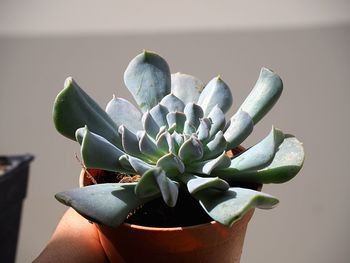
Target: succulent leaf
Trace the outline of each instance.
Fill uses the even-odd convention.
[[[135,184],[124,184],[112,183],[110,184],[100,184],[74,189],[59,193],[55,195],[56,199],[62,203],[75,209],[79,214],[92,221],[106,225],[111,227],[115,227],[121,224],[132,210],[136,209],[136,208],[150,199],[142,199],[136,196],[134,192],[135,190]]]
[[[227,143],[223,135],[222,131],[220,131],[215,135],[214,139],[207,143],[208,144],[204,146],[204,154],[203,159],[205,160],[214,158],[221,154],[226,149]]]
[[[160,104],[158,104],[150,110],[150,113],[152,117],[159,127],[165,126],[168,127],[168,125],[166,117],[169,112],[167,108],[164,106]]]
[[[241,106],[240,109],[248,113],[252,118],[255,124],[262,119],[271,108],[272,108],[279,98],[282,92],[283,88],[283,84],[281,78],[276,74],[270,70],[266,68],[262,68],[258,79],[254,87]]]
[[[204,88],[204,84],[198,79],[193,76],[181,73],[174,73],[176,74],[171,74],[171,92],[185,103],[185,104],[194,102],[195,103],[197,102],[201,92]]]
[[[147,157],[153,161],[156,161],[165,153],[159,149],[155,143],[144,130],[139,140],[139,148],[142,154],[146,155]]]
[[[200,120],[200,124],[197,130],[198,138],[201,141],[206,141],[210,136],[210,132],[212,124],[211,120],[208,118],[203,118]]]
[[[272,129],[268,136],[261,141],[238,156],[231,160],[231,164],[226,171],[228,172],[243,171],[247,171],[255,169],[259,169],[264,167],[268,165],[272,160],[275,154],[278,149],[278,147],[282,142],[284,140],[284,136],[283,132],[279,130],[272,127]]]
[[[255,208],[269,209],[275,207],[279,201],[274,197],[270,195],[253,190],[244,188],[232,187],[227,191],[216,191],[212,189],[208,188],[198,192],[193,195],[199,201],[201,205],[211,218],[220,223],[227,226],[230,226],[244,216],[250,209]]]
[[[253,130],[254,124],[249,114],[241,110],[240,110],[230,119],[230,123],[224,133],[225,138],[228,143],[226,149],[229,150],[234,148],[241,144],[251,133]]]
[[[117,127],[124,125],[131,131],[135,133],[138,131],[143,129],[141,120],[142,116],[141,112],[132,104],[127,100],[126,99],[113,97],[113,99],[107,104],[106,108],[106,112],[115,123]]]
[[[230,164],[231,160],[230,159],[226,154],[224,151],[223,153],[214,159],[198,162],[191,164],[188,166],[186,171],[201,174],[202,176],[209,175],[210,175],[214,169],[222,169],[227,168]]]
[[[190,121],[186,120],[184,125],[184,129],[183,133],[186,135],[191,135],[195,133],[196,133],[196,129],[195,127]]]
[[[179,157],[181,158],[184,163],[191,162],[198,160],[200,160],[203,156],[203,146],[201,142],[194,136],[192,136],[184,142],[181,146],[178,153]]]
[[[182,177],[182,179],[186,184],[189,193],[193,194],[201,190],[205,189],[210,188],[222,191],[225,191],[229,189],[229,184],[225,181],[217,177],[207,177],[205,178],[193,175],[186,175]]]
[[[143,158],[144,156],[141,152],[139,146],[139,141],[136,135],[128,129],[123,125],[121,125],[118,130],[121,135],[122,139],[122,144],[123,148],[126,153],[139,158]]]
[[[185,166],[181,159],[176,155],[172,153],[168,153],[159,159],[157,163],[157,166],[162,168],[169,176],[172,175],[182,174],[185,170]]]
[[[136,172],[138,174],[142,176],[143,174],[149,170],[154,168],[155,167],[147,163],[142,160],[132,156],[128,155],[128,160],[130,164]]]
[[[133,96],[142,111],[145,112],[156,106],[161,101],[163,97],[170,93],[171,89],[171,77],[169,67],[166,61],[162,57],[155,53],[147,51],[144,52],[136,56],[129,64],[124,74],[124,81],[126,86]]]
[[[215,105],[208,115],[208,117],[211,121],[211,125],[209,137],[211,138],[213,136],[219,131],[223,130],[223,127],[224,129],[226,123],[225,116],[221,109],[216,105]]]
[[[168,178],[163,170],[159,168],[155,168],[146,172],[141,178],[136,187],[135,192],[138,197],[143,198],[155,195],[160,191],[164,201],[168,206],[173,207],[176,205],[178,194],[178,188],[177,184]]]
[[[159,137],[156,142],[158,148],[163,151],[166,152],[176,153],[175,144],[174,146],[173,136],[172,138],[170,134],[166,129]]]
[[[183,112],[185,105],[182,100],[181,100],[173,94],[171,93],[167,95],[160,101],[160,104],[166,107],[169,111],[170,112]]]
[[[89,131],[87,127],[76,130],[78,134],[84,134],[81,143],[81,155],[84,163],[87,168],[96,168],[111,171],[123,171],[123,167],[119,164],[119,158],[125,153],[119,149],[104,138],[100,136]]]
[[[193,103],[187,103],[184,109],[184,113],[186,116],[187,121],[191,123],[197,129],[200,123],[200,119],[202,119],[204,115],[202,108],[198,105]]]
[[[75,134],[76,130],[86,125],[93,132],[103,137],[116,146],[121,146],[121,141],[114,122],[102,108],[84,91],[80,87],[70,76],[64,83],[64,88],[55,99],[53,111],[53,119],[56,129],[63,135],[73,140],[76,139]]]
[[[183,133],[185,121],[186,121],[186,116],[184,113],[180,112],[171,112],[167,114],[166,119],[167,117],[168,126],[170,127],[174,124],[176,124],[175,129],[178,133]]]
[[[151,115],[149,111],[145,112],[142,118],[142,121],[144,129],[148,135],[155,139],[158,133],[160,128]]]
[[[184,140],[183,136],[182,136],[178,133],[175,131],[171,134],[172,139],[173,137],[175,152],[178,153],[180,146],[183,144]]]
[[[285,135],[285,139],[279,147],[272,161],[268,166],[258,170],[247,171],[239,172],[236,174],[232,174],[225,172],[226,176],[219,176],[222,178],[232,181],[252,183],[283,183],[291,179],[299,172],[303,165],[305,153],[301,142],[297,140],[294,136],[289,135]]]
[[[220,76],[219,76],[212,79],[205,87],[200,95],[199,100],[198,98],[198,103],[202,108],[204,112],[204,116],[208,116],[210,112],[216,105],[225,113],[228,111],[232,104],[233,98],[230,90],[226,83],[222,80]]]

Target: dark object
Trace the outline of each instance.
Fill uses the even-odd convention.
[[[8,263],[15,262],[17,244],[22,208],[22,202],[26,195],[29,171],[29,163],[35,158],[31,155],[27,154],[25,155],[4,157],[0,155],[0,252],[1,262]]]

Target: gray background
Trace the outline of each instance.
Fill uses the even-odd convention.
[[[18,253],[17,262],[30,262],[44,247],[65,208],[52,198],[56,192],[77,186],[80,167],[73,155],[79,151],[77,144],[64,138],[55,131],[52,122],[52,104],[57,93],[62,89],[65,77],[72,76],[103,108],[114,94],[132,100],[124,86],[122,76],[129,60],[145,48],[159,53],[166,58],[173,72],[179,71],[195,75],[206,82],[219,74],[230,86],[235,99],[230,115],[237,109],[256,81],[261,66],[265,66],[276,71],[284,81],[285,89],[278,103],[263,121],[256,126],[254,133],[244,145],[249,146],[257,142],[269,132],[272,124],[284,131],[294,134],[304,143],[307,156],[304,167],[298,176],[286,185],[265,185],[264,191],[279,197],[281,204],[271,211],[257,210],[249,226],[241,263],[268,262],[332,262],[347,263],[350,257],[349,198],[350,175],[347,168],[349,161],[349,144],[350,54],[350,23],[333,24],[316,26],[250,29],[224,28],[220,30],[188,30],[184,32],[143,32],[120,33],[51,35],[36,33],[32,35],[10,34],[0,34],[0,154],[9,154],[31,152],[37,157],[32,165],[28,196],[25,202]]]

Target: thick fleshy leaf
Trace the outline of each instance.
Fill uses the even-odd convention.
[[[186,183],[187,188],[189,192],[189,193],[193,194],[201,190],[208,188],[217,189],[215,190],[225,191],[229,189],[229,184],[225,181],[217,177],[205,177],[205,178],[193,175],[185,175],[181,177],[183,182]]]
[[[135,191],[136,195],[141,198],[145,198],[157,194],[157,188],[159,189],[158,192],[160,191],[164,201],[168,206],[173,207],[176,205],[179,190],[177,184],[168,178],[163,170],[159,168],[155,168],[146,172],[141,178],[136,187]]]
[[[170,154],[165,155],[157,161],[157,166],[162,168],[167,174],[169,176],[174,175],[181,174],[184,172],[185,168],[184,164],[178,156],[172,153],[168,153]]]
[[[187,135],[191,135],[195,133],[196,133],[196,129],[195,127],[190,121],[186,120],[184,125],[184,129],[183,133]]]
[[[205,160],[215,158],[222,153],[226,149],[227,143],[223,135],[222,131],[219,131],[215,136],[213,140],[207,143],[208,144],[204,146],[204,154],[203,159]]]
[[[155,139],[158,133],[160,128],[151,115],[150,112],[147,111],[142,117],[142,122],[144,129],[148,135]]]
[[[178,153],[180,146],[183,144],[184,140],[183,136],[182,136],[178,133],[175,131],[171,134],[172,139],[173,137],[175,152]]]
[[[226,83],[222,80],[220,76],[219,76],[212,79],[205,87],[200,95],[199,100],[198,98],[198,103],[202,108],[204,112],[204,116],[208,116],[208,115],[215,105],[216,105],[225,113],[228,111],[232,104],[232,100],[233,100],[231,92],[229,88]]]
[[[180,99],[186,104],[190,102],[192,103],[192,102],[196,103],[197,102],[201,92],[204,88],[204,84],[198,79],[193,76],[181,73],[177,72],[179,73],[171,74],[171,92]]]
[[[139,142],[137,136],[123,125],[121,125],[118,130],[121,135],[122,139],[122,143],[124,151],[128,154],[141,158],[144,156],[141,152],[139,148]]]
[[[241,106],[240,109],[248,113],[252,118],[255,124],[265,116],[268,111],[272,108],[279,98],[282,92],[283,88],[283,84],[281,78],[277,74],[270,70],[266,68],[262,68],[258,79],[254,87],[250,93]]]
[[[119,164],[119,158],[125,153],[119,149],[104,138],[100,136],[89,131],[87,127],[76,130],[78,134],[84,134],[81,143],[81,155],[84,163],[87,168],[96,168],[111,171],[124,171],[123,167]]]
[[[53,119],[56,129],[63,135],[75,141],[75,134],[76,130],[87,125],[92,132],[98,134],[116,146],[121,146],[120,138],[115,124],[105,111],[85,92],[78,85],[71,77],[70,77],[65,80],[64,88],[58,95],[54,103],[53,114]]]
[[[124,221],[130,212],[150,199],[142,199],[136,196],[134,192],[135,190],[135,184],[124,184],[110,183],[108,184],[98,184],[74,189],[59,193],[55,195],[56,199],[62,203],[75,209],[81,215],[89,220],[112,227],[116,227],[124,222]]]
[[[153,161],[156,161],[165,153],[159,149],[154,141],[149,136],[144,130],[143,133],[140,138],[139,141],[139,148],[142,154],[146,155],[147,157]]]
[[[270,209],[276,206],[279,201],[274,197],[270,195],[253,190],[244,188],[232,187],[229,190],[222,192],[211,189],[205,189],[194,194],[194,197],[199,201],[201,205],[211,218],[220,223],[227,226],[230,226],[244,216],[249,210],[253,208]]]
[[[162,57],[155,53],[147,51],[144,51],[133,59],[129,64],[124,74],[124,81],[126,86],[133,96],[142,111],[145,112],[157,105],[163,97],[170,93],[171,89],[171,77],[169,67],[166,61]]]
[[[154,168],[155,167],[147,163],[142,160],[135,157],[129,156],[128,155],[128,160],[130,164],[136,172],[138,174],[142,176],[143,174],[149,170]]]
[[[212,122],[211,121],[209,118],[204,118],[200,120],[200,124],[197,130],[198,139],[201,141],[207,141],[205,140],[209,139]]]
[[[158,148],[164,152],[176,153],[175,147],[173,139],[170,134],[166,129],[159,137],[156,142]]]
[[[200,123],[200,119],[202,119],[204,115],[202,108],[198,105],[193,103],[187,103],[184,109],[185,116],[186,114],[186,119],[197,129]]]
[[[225,138],[228,143],[226,149],[229,150],[234,148],[238,146],[250,135],[253,130],[254,124],[249,114],[241,110],[240,110],[230,119],[230,123],[227,129],[225,130],[224,135]]]
[[[168,125],[166,117],[169,112],[167,108],[164,106],[160,104],[158,104],[150,110],[150,113],[152,117],[159,127],[165,126],[168,127]]]
[[[135,133],[140,130],[142,130],[142,124],[141,120],[142,116],[141,112],[132,104],[128,101],[122,98],[116,98],[114,95],[113,98],[107,105],[106,108],[107,115],[108,114],[115,123],[117,127],[124,125],[131,131]]]
[[[213,170],[216,169],[222,169],[227,168],[230,164],[230,159],[226,154],[224,151],[223,153],[214,159],[200,162],[194,163],[188,166],[186,170],[193,173],[198,173],[204,175],[210,175]]]
[[[290,135],[285,135],[285,139],[279,147],[274,157],[272,162],[266,167],[262,169],[258,170],[246,171],[231,174],[230,171],[226,171],[224,176],[219,176],[231,181],[244,182],[251,183],[251,182],[264,184],[269,183],[283,183],[291,179],[299,172],[303,165],[305,155],[302,143],[294,137]]]
[[[196,137],[192,136],[182,144],[179,150],[178,156],[179,154],[179,156],[185,163],[194,161],[199,160],[203,157],[203,146],[202,144]]]
[[[271,131],[267,137],[266,137],[260,142],[239,155],[235,158],[231,160],[231,165],[227,169],[233,172],[238,171],[245,171],[262,168],[268,165],[272,161],[275,154],[279,146],[282,142],[284,140],[284,136],[283,132],[273,127]]]
[[[167,114],[167,118],[168,126],[170,127],[174,124],[176,124],[175,129],[178,133],[183,133],[185,121],[186,121],[186,117],[184,113],[180,112],[169,112],[171,113]]]
[[[221,109],[216,105],[215,105],[208,115],[208,117],[211,121],[210,135],[209,136],[210,138],[216,134],[216,133],[224,128],[226,123],[225,116]]]
[[[170,112],[183,112],[185,106],[184,102],[174,95],[174,94],[171,93],[167,95],[161,100],[160,104],[166,107],[169,111]]]

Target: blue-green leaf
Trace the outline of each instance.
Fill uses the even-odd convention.
[[[232,104],[233,98],[230,90],[226,83],[219,76],[212,79],[205,87],[200,95],[199,100],[198,98],[198,103],[202,108],[204,112],[204,116],[208,116],[208,115],[215,105],[216,105],[225,113],[228,111]]]
[[[215,158],[222,153],[226,149],[227,143],[223,135],[222,131],[220,131],[215,135],[214,139],[207,143],[204,147],[204,154],[203,159],[205,160]]]
[[[162,168],[169,176],[172,175],[177,175],[178,173],[182,173],[185,171],[185,167],[184,164],[178,156],[172,153],[169,153],[160,158],[157,163],[157,166]]]
[[[207,141],[205,140],[209,139],[211,127],[212,123],[210,119],[206,118],[202,118],[200,121],[200,124],[197,130],[198,139],[201,141]]]
[[[167,108],[164,106],[160,104],[158,104],[150,110],[150,113],[152,117],[159,127],[165,126],[168,127],[167,121],[166,117],[169,112]]]
[[[194,163],[188,166],[186,170],[193,173],[198,173],[204,175],[210,175],[214,169],[222,169],[227,168],[230,164],[230,159],[226,154],[224,151],[223,153],[214,159]]]
[[[197,102],[201,92],[204,88],[204,84],[198,79],[193,76],[185,74],[179,73],[179,72],[175,74],[171,74],[171,92],[180,99],[186,104],[190,102],[192,103],[192,102],[196,103]]]
[[[228,143],[226,149],[229,150],[234,148],[238,146],[250,135],[253,130],[254,124],[249,114],[241,110],[239,110],[230,120],[230,122],[227,129],[225,130],[224,135],[225,138]]]
[[[264,184],[269,183],[283,183],[292,179],[300,170],[302,168],[305,156],[303,146],[301,142],[294,137],[290,135],[285,135],[285,139],[279,147],[271,163],[266,167],[262,169],[258,170],[245,171],[231,174],[229,171],[226,171],[225,176],[219,176],[231,181],[244,182],[251,183],[251,182]]]
[[[120,133],[122,138],[122,142],[123,148],[125,152],[134,156],[141,158],[144,156],[141,152],[139,148],[139,142],[137,136],[123,125],[122,124],[119,128],[119,133]]]
[[[173,207],[175,206],[177,201],[178,195],[178,188],[177,184],[168,178],[163,170],[159,168],[155,168],[148,171],[142,176],[136,187],[135,192],[138,197],[143,198],[155,195],[160,191],[164,201],[168,206]]]
[[[151,115],[149,111],[147,111],[142,117],[142,122],[144,129],[148,135],[155,139],[158,133],[160,128]]]
[[[156,142],[158,148],[164,152],[167,152],[176,153],[175,147],[173,139],[170,134],[166,129],[159,137]]]
[[[203,157],[203,146],[202,144],[196,137],[192,136],[182,144],[179,150],[178,156],[179,154],[179,156],[185,163],[194,161],[199,160]]]
[[[195,133],[196,133],[196,129],[195,127],[190,121],[186,120],[184,125],[184,129],[183,133],[187,135],[191,135]]]
[[[167,95],[160,101],[160,104],[166,107],[169,111],[170,112],[183,112],[185,105],[182,100],[181,100],[173,94],[171,93]]]
[[[258,79],[254,87],[250,93],[241,106],[240,109],[248,113],[252,118],[255,124],[262,119],[271,108],[272,108],[279,98],[282,92],[283,88],[283,84],[281,78],[276,74],[270,70],[266,68],[262,68]]]
[[[224,128],[226,123],[225,116],[221,109],[216,105],[212,108],[212,109],[208,115],[208,117],[211,121],[211,125],[210,132],[209,136],[210,138],[216,134],[216,133]]]
[[[250,209],[255,208],[269,209],[275,207],[279,201],[274,197],[270,195],[249,189],[243,188],[233,187],[226,191],[222,192],[218,191],[208,188],[198,192],[193,195],[199,201],[201,205],[211,218],[220,223],[227,226],[230,226],[244,216]]]
[[[98,184],[74,189],[59,193],[55,195],[56,199],[62,203],[75,209],[81,215],[89,220],[112,227],[116,227],[124,222],[124,221],[130,212],[150,199],[141,199],[134,194],[135,184],[124,184],[111,183],[109,184]]]
[[[139,142],[139,148],[142,154],[146,155],[147,157],[153,161],[157,161],[157,159],[161,157],[165,152],[161,151],[157,146],[155,142],[149,136],[145,131],[143,131],[140,137]]]
[[[81,155],[84,163],[87,168],[96,168],[111,171],[124,171],[123,167],[119,164],[119,158],[125,153],[119,149],[104,138],[100,136],[89,131],[87,127],[76,130],[78,134],[84,134],[81,143]]]
[[[189,103],[185,105],[184,112],[186,116],[187,121],[191,123],[197,129],[200,123],[200,119],[202,119],[204,115],[202,108],[198,105],[193,103]]]
[[[70,77],[65,80],[64,88],[58,95],[54,103],[53,114],[53,118],[56,129],[63,135],[75,141],[75,133],[77,129],[86,126],[88,126],[91,131],[103,137],[116,146],[121,146],[121,141],[114,122],[102,108],[86,93],[78,85],[71,77]]]
[[[260,142],[233,159],[229,168],[226,168],[232,172],[239,171],[245,171],[262,168],[268,165],[272,160],[279,146],[282,142],[284,140],[284,136],[283,132],[273,127],[269,135]]]
[[[116,98],[114,95],[113,98],[107,105],[106,108],[107,115],[108,114],[115,123],[117,127],[124,125],[131,131],[135,133],[140,130],[142,130],[142,124],[141,120],[142,116],[141,112],[132,104],[128,101],[122,98]]]
[[[170,93],[171,89],[171,77],[169,67],[166,61],[162,57],[157,54],[152,52],[144,51],[144,52],[135,57],[129,64],[124,74],[124,80],[125,84],[135,99],[141,110],[144,112],[151,109],[159,103],[163,97]]]
[[[129,155],[128,158],[128,160],[130,164],[136,172],[137,173],[142,176],[143,174],[149,170],[154,168],[155,167],[147,163],[142,160],[135,157],[133,157]]]
[[[168,126],[171,127],[172,127],[173,124],[176,124],[175,129],[178,133],[183,133],[185,121],[186,121],[186,117],[184,113],[180,112],[169,112],[171,113],[167,114],[167,118]]]
[[[216,190],[225,191],[229,189],[229,184],[225,181],[217,177],[201,177],[193,175],[184,175],[181,177],[182,181],[186,184],[189,193],[193,194],[201,190],[209,188],[216,189]]]

